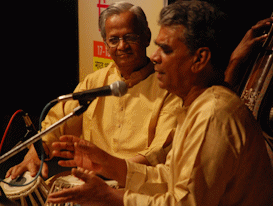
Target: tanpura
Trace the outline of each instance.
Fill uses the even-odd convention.
[[[261,50],[258,55],[256,60],[253,65],[249,76],[244,88],[241,93],[241,98],[252,112],[255,117],[260,124],[265,134],[268,143],[271,144],[271,148],[273,151],[273,129],[272,118],[273,112],[273,75],[273,26],[272,24],[268,32],[268,36],[262,46]]]

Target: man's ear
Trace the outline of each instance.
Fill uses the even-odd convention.
[[[103,41],[106,49],[109,54],[109,50],[110,48],[106,42],[106,39],[103,40]]]
[[[195,53],[193,59],[192,72],[194,73],[198,73],[202,71],[207,65],[210,62],[211,58],[211,52],[209,48],[207,47],[200,47]]]

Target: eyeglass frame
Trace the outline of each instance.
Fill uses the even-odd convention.
[[[130,34],[126,34],[122,37],[110,37],[109,39],[108,37],[108,41],[112,38],[112,39],[116,38],[118,41],[117,45],[116,46],[111,46],[107,43],[107,40],[103,41],[107,44],[107,46],[111,48],[115,48],[119,46],[118,45],[119,45],[121,40],[122,40],[128,44],[134,44],[138,43],[140,36],[140,35],[132,33],[133,34],[128,33]],[[125,41],[127,40],[123,38],[130,35],[135,35],[137,37],[136,40],[137,41],[130,41],[132,42]]]

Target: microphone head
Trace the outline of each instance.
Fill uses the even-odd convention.
[[[126,83],[122,81],[117,81],[113,83],[110,86],[111,92],[112,90],[112,95],[120,97],[126,94],[128,89]]]

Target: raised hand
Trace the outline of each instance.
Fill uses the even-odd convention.
[[[77,165],[74,160],[74,154],[75,152],[74,143],[81,141],[83,142],[86,140],[81,140],[81,139],[75,136],[70,135],[60,136],[60,142],[54,142],[52,145],[53,149],[54,147],[53,155],[59,157],[69,159],[64,161],[62,160],[58,162],[60,166],[67,167],[76,167]]]
[[[59,161],[59,166],[69,167],[73,167],[77,166],[88,170],[93,171],[104,176],[108,178],[117,180],[121,185],[125,184],[127,168],[125,160],[114,157],[110,155],[93,144],[87,141],[71,135],[67,135],[60,137],[60,142],[53,142],[52,147],[56,150],[52,151],[54,156],[58,156],[64,158],[68,158],[68,160],[63,160]],[[61,151],[65,149],[67,151]]]
[[[245,62],[248,63],[250,58],[249,58],[255,49],[261,47],[263,43],[266,39],[268,36],[268,34],[261,34],[262,31],[272,25],[273,21],[273,17],[272,17],[260,21],[249,29],[239,44],[235,49],[231,55],[228,67],[225,73],[225,81],[229,83],[231,85],[235,87],[242,79],[248,66],[249,65],[244,65]]]

